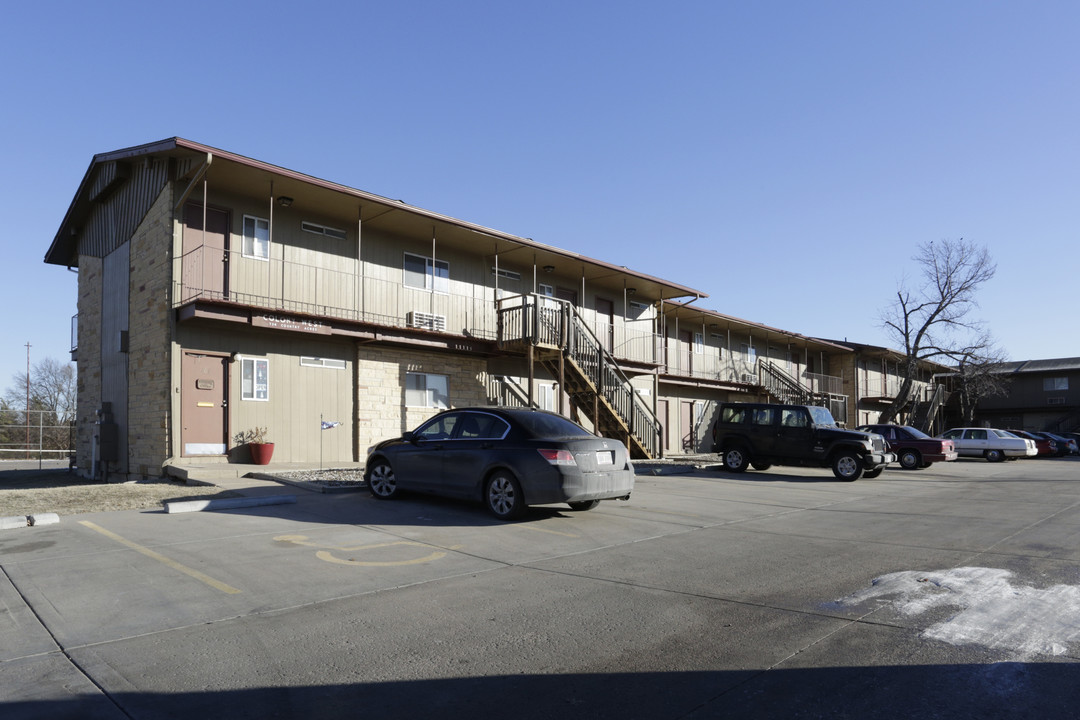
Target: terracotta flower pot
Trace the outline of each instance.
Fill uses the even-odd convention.
[[[267,465],[271,460],[274,448],[274,443],[248,443],[253,463],[259,465]]]

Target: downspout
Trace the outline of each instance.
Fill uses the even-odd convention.
[[[432,232],[432,249],[431,253],[432,269],[431,281],[432,283],[431,291],[429,297],[429,314],[434,315],[435,290],[437,273],[436,262],[436,229],[433,225]]]
[[[356,207],[356,322],[363,320],[364,314],[364,218],[364,206]]]
[[[274,184],[271,178],[270,185],[269,210],[268,246],[267,251],[267,300],[269,301],[272,295],[272,262],[271,258],[273,245],[274,219],[273,213],[274,209]],[[281,301],[280,306],[284,308],[284,258],[283,256],[282,271]]]

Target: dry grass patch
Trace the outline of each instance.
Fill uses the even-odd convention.
[[[81,478],[62,470],[8,470],[0,472],[0,517],[18,516],[45,513],[56,513],[61,516],[117,510],[160,509],[166,501],[239,497],[238,492],[222,491],[210,486],[190,486],[183,483],[164,480],[152,480],[126,483],[106,484]]]

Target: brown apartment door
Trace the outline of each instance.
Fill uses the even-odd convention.
[[[203,226],[204,211],[203,205],[188,201],[184,208],[182,279],[181,302],[196,298],[215,299],[227,299],[229,214],[223,210],[207,207],[205,213],[205,233]]]
[[[693,352],[692,354],[693,336],[692,331],[686,331],[680,330],[678,339],[679,355],[679,373],[690,377],[693,371],[692,364]]]
[[[694,401],[681,401],[680,406],[681,424],[680,422],[681,441],[682,451],[692,453],[696,451],[696,441],[694,423]]]
[[[225,455],[227,451],[228,431],[227,415],[228,379],[228,356],[184,351],[181,369],[182,384],[181,397],[181,432],[182,456]]]

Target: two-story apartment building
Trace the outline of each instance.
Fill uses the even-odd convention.
[[[246,459],[239,433],[265,427],[277,461],[327,462],[362,459],[369,444],[399,434],[444,407],[511,402],[538,404],[573,416],[590,428],[626,440],[639,458],[659,456],[661,429],[656,414],[658,370],[663,363],[661,302],[705,296],[697,290],[564,250],[182,139],[172,139],[94,156],[44,260],[78,270],[78,312],[72,349],[79,373],[78,467],[85,474],[131,477],[160,475],[168,464]]]
[[[981,398],[978,403],[975,418],[976,422],[995,427],[1023,429],[1032,431],[1073,432],[1080,426],[1080,358],[1070,358],[1031,360],[1003,363],[994,369],[1006,382],[1006,393],[1002,395]]]
[[[843,379],[843,394],[851,399],[844,419],[849,427],[875,423],[882,412],[888,408],[898,394],[903,381],[901,365],[904,360],[903,354],[889,348],[843,340],[832,343],[850,349],[849,353],[837,356],[838,370]],[[942,414],[948,395],[945,385],[935,381],[935,376],[950,372],[952,368],[929,361],[919,361],[919,374],[915,381],[910,402],[896,419],[897,423],[914,425],[933,435],[944,430]]]
[[[757,324],[696,306],[704,291],[181,138],[95,155],[44,260],[78,270],[78,306],[72,345],[79,376],[77,464],[83,474],[116,478],[159,476],[171,465],[249,460],[242,433],[265,427],[276,461],[333,463],[362,460],[369,445],[408,430],[442,408],[478,404],[534,405],[567,415],[600,434],[623,439],[637,458],[712,451],[711,429],[718,401],[764,399],[825,405],[850,426],[862,421],[862,349]]]
[[[664,454],[712,452],[712,431],[718,403],[725,401],[763,401],[826,405],[841,421],[846,416],[847,403],[842,377],[830,374],[830,367],[840,367],[852,351],[846,347],[727,315],[686,302],[662,302],[660,309],[662,320],[663,353],[658,382],[660,395],[657,412],[664,430]]]

